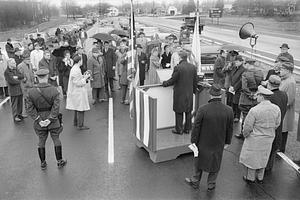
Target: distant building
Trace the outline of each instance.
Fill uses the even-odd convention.
[[[169,14],[167,15],[173,15],[171,16],[177,15],[178,10],[177,9],[175,6],[170,6],[168,9],[167,13]]]
[[[109,11],[107,15],[108,16],[112,16],[110,17],[117,16],[119,15],[119,10],[118,9],[114,7],[110,7],[109,9],[108,7],[108,11]]]

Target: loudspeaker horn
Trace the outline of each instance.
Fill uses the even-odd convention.
[[[254,30],[254,24],[250,22],[245,23],[240,29],[239,32],[239,37],[242,39],[252,38],[256,38],[257,40],[258,36]]]

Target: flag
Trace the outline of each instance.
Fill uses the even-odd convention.
[[[196,65],[197,69],[197,74],[200,74],[201,72],[201,51],[200,40],[199,21],[199,10],[198,12],[199,1],[197,1],[197,9],[196,20],[194,30],[192,46],[192,60],[195,65]]]
[[[130,33],[131,39],[131,49],[128,53],[128,71],[130,75],[130,81],[129,92],[130,104],[129,108],[130,118],[133,119],[135,112],[134,114],[133,102],[134,96],[134,92],[133,88],[137,87],[139,80],[139,69],[138,62],[136,62],[137,57],[135,55],[136,53],[134,47],[135,42],[134,41],[134,18],[133,5],[133,1],[131,0],[131,12],[130,29],[131,35]]]

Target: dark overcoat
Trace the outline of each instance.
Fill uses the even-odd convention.
[[[6,43],[5,47],[7,54],[9,58],[14,58],[15,56],[15,50],[12,44],[10,43]]]
[[[198,156],[196,166],[200,169],[207,172],[218,172],[221,164],[224,146],[226,144],[230,144],[232,136],[233,128],[233,113],[232,108],[228,106],[223,104],[220,99],[216,98],[209,101],[209,103],[200,107],[197,112],[191,137],[191,143],[195,143],[198,148],[199,153]]]
[[[91,88],[101,88],[105,86],[105,82],[104,78],[105,74],[104,69],[105,66],[104,62],[103,57],[99,56],[100,57],[96,58],[93,56],[88,59],[87,68],[91,73],[92,80],[90,81],[91,85]]]
[[[183,60],[176,66],[175,67],[171,78],[163,83],[164,86],[169,86],[174,85],[173,92],[173,109],[175,113],[191,112],[193,109],[193,93],[195,93],[197,88],[197,70],[195,66]]]
[[[105,70],[107,74],[108,79],[109,78],[111,78],[115,77],[115,69],[113,69],[113,66],[116,66],[117,57],[113,49],[109,48],[108,49],[106,52],[104,49],[103,54],[103,55],[105,59],[106,65],[106,70]]]
[[[245,71],[245,69],[242,64],[241,66],[237,67],[234,68],[231,72],[231,86],[233,86],[235,93],[233,99],[233,103],[235,104],[239,104],[240,94],[241,96],[242,82],[242,75]]]
[[[24,75],[17,69],[10,69],[9,67],[5,70],[4,75],[4,76],[8,86],[8,89],[10,96],[17,96],[22,95],[21,81],[24,79]]]
[[[284,119],[287,110],[288,98],[287,93],[279,90],[280,89],[278,89],[272,90],[273,93],[270,98],[271,103],[275,104],[276,105],[280,108],[281,114],[281,121],[279,126],[276,130],[275,133],[275,137],[273,142],[272,149],[271,151],[273,152],[279,148],[281,143],[281,136],[283,119]]]
[[[219,56],[216,60],[214,64],[214,73],[213,75],[214,83],[218,84],[223,88],[224,88],[225,80],[225,73],[223,72],[223,68],[224,68],[226,63],[225,61],[225,57],[221,56]]]
[[[50,59],[48,62],[45,58],[41,58],[43,59],[39,62],[39,69],[48,69],[49,71],[49,77],[48,81],[51,85],[56,86],[58,86],[57,81],[58,80],[53,80],[49,78],[52,77],[59,75],[58,74],[57,65],[57,61],[55,57],[51,55]]]
[[[142,51],[140,57],[138,54],[139,70],[139,79],[141,80],[145,80],[146,65],[148,60],[146,54],[143,52]]]

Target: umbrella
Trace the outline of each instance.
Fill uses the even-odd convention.
[[[244,47],[238,45],[232,44],[225,44],[221,46],[220,49],[221,50],[233,51],[242,52],[246,50]]]
[[[106,33],[98,33],[94,35],[90,38],[93,38],[97,40],[108,41],[115,40],[112,36]]]
[[[111,31],[110,30],[109,34],[113,34],[117,35],[121,37],[129,37],[129,33],[126,31],[118,29],[115,29]]]

